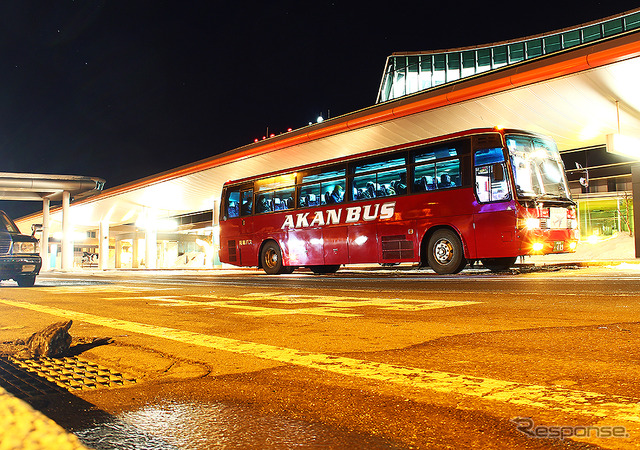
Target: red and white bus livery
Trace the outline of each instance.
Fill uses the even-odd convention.
[[[290,273],[298,267],[308,267],[317,274],[335,272],[342,264],[412,262],[427,265],[439,274],[458,273],[469,263],[479,260],[492,271],[505,270],[521,255],[574,252],[578,239],[575,203],[571,200],[563,164],[553,139],[520,130],[476,129],[387,149],[378,150],[227,183],[223,186],[220,219],[220,258],[222,262],[243,266],[259,266],[269,274]]]

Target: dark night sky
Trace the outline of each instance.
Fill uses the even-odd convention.
[[[410,1],[398,2],[294,1],[250,2],[186,1],[47,1],[19,0],[0,3],[0,172],[32,172],[98,176],[107,179],[107,188],[217,154],[248,143],[266,133],[301,127],[330,110],[332,117],[374,104],[386,56],[395,51],[428,50],[481,44],[520,37],[576,25],[638,7],[634,2],[596,2],[514,3]],[[0,202],[0,207],[15,217],[41,209],[40,203]]]

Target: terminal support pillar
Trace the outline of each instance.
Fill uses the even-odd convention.
[[[132,245],[131,249],[132,253],[132,268],[138,268],[139,266],[139,241],[137,231],[136,231],[132,240]]]
[[[98,266],[100,270],[108,269],[109,259],[109,221],[104,220],[99,223],[99,246],[98,250],[99,254],[99,259]]]
[[[115,268],[119,270],[122,266],[121,256],[123,248],[123,242],[117,238],[116,237],[115,250]]]
[[[635,243],[635,257],[640,259],[640,164],[635,164],[631,166],[632,178],[632,185],[633,207],[633,228]]]
[[[43,216],[42,231],[40,245],[40,254],[42,261],[42,266],[41,271],[45,271],[49,269],[49,233],[50,227],[49,223],[50,203],[50,199],[44,197],[43,202]]]
[[[149,223],[145,232],[145,267],[148,269],[156,269],[157,261],[157,231],[154,226]]]
[[[73,261],[74,251],[72,235],[72,231],[70,213],[70,194],[68,191],[64,191],[62,195],[62,234],[63,232],[62,241],[62,262],[61,266],[62,270],[71,270],[73,267]]]

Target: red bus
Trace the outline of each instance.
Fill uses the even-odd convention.
[[[220,261],[234,265],[261,267],[268,274],[290,273],[298,267],[307,267],[316,273],[333,273],[343,264],[411,262],[430,267],[438,274],[458,273],[468,264],[479,260],[491,271],[506,270],[522,255],[574,252],[578,238],[575,204],[571,199],[563,164],[554,141],[547,137],[523,131],[495,129],[470,130],[454,134],[313,164],[226,183],[222,191],[220,218]]]

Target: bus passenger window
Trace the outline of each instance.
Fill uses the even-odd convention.
[[[318,206],[320,199],[320,184],[314,184],[312,185],[307,185],[300,188],[299,202],[299,206],[302,207]]]
[[[461,185],[460,168],[460,161],[456,159],[436,163],[436,168],[438,189],[444,189],[453,187],[457,187]]]
[[[273,211],[292,209],[294,205],[293,204],[294,189],[288,188],[290,189],[283,189],[275,191],[273,198]]]
[[[226,218],[234,218],[239,217],[239,209],[240,191],[229,191],[226,203],[226,215],[225,213]]]
[[[337,180],[332,182],[326,183],[322,183],[322,192],[324,192],[324,204],[334,204],[343,202],[344,198],[345,188],[345,180]]]
[[[392,196],[406,194],[406,168],[377,173],[377,186],[376,193],[378,197]]]
[[[376,196],[375,185],[373,180],[375,180],[375,174],[370,175],[359,177],[354,178],[355,200],[368,199],[375,198]]]
[[[426,164],[428,165],[416,166],[414,170],[414,192],[424,192],[436,189],[435,172],[435,164]]]
[[[257,195],[256,203],[256,213],[263,213],[273,211],[271,198],[271,193],[264,193]]]
[[[244,216],[250,215],[252,211],[253,194],[253,190],[248,190],[250,191],[243,191],[242,194],[241,215]]]

